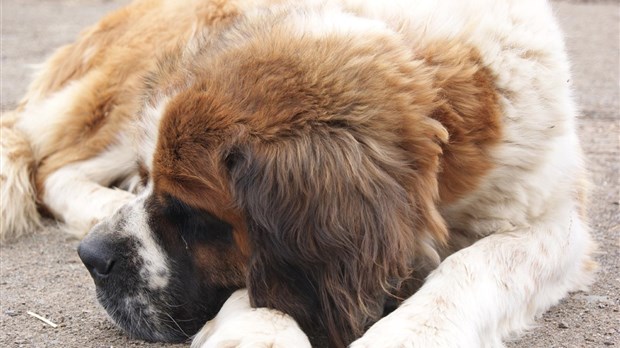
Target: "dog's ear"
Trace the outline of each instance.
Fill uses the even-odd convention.
[[[293,316],[307,332],[318,327],[326,330],[332,346],[344,346],[363,333],[366,326],[378,319],[382,313],[385,295],[410,274],[415,250],[426,247],[415,237],[426,238],[423,232],[415,229],[434,229],[437,236],[443,236],[445,228],[435,208],[436,188],[435,173],[420,173],[423,164],[412,164],[403,154],[403,148],[385,146],[371,135],[352,132],[341,124],[295,131],[285,136],[248,140],[229,149],[223,160],[229,172],[233,194],[246,217],[253,249],[248,284],[253,306],[275,308]],[[429,140],[426,144],[438,152],[438,147]]]

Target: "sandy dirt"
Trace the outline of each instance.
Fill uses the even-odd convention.
[[[580,132],[594,184],[590,209],[591,222],[595,237],[600,242],[600,252],[597,258],[601,266],[597,281],[590,292],[573,294],[540,318],[535,327],[519,340],[509,343],[509,347],[597,347],[620,346],[620,187],[619,42],[620,7],[618,1],[573,1],[553,2],[567,39],[567,44],[574,68],[573,82],[577,101],[581,107]],[[61,234],[51,221],[48,227],[14,243],[0,248],[0,347],[184,347],[188,345],[153,344],[129,339],[111,324],[103,310],[96,302],[93,282],[75,253],[79,242]],[[1,110],[11,109],[23,94],[30,77],[33,64],[39,63],[57,47],[74,39],[80,30],[114,8],[122,6],[127,1],[83,0],[2,0]],[[42,315],[58,325],[55,329],[30,315],[28,311]]]

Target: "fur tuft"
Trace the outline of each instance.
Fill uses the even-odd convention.
[[[41,218],[37,210],[35,189],[32,183],[32,171],[35,164],[34,157],[29,143],[23,133],[13,127],[12,114],[2,115],[2,121],[0,125],[0,205],[0,243],[4,244],[15,240],[21,236],[32,232],[41,226]]]

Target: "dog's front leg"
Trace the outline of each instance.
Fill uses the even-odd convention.
[[[115,149],[110,149],[99,156],[83,161],[73,163],[65,166],[53,172],[44,179],[42,200],[44,205],[58,218],[65,222],[68,232],[82,238],[93,225],[105,218],[110,216],[123,205],[134,199],[135,195],[131,192],[116,188],[107,187],[113,182],[121,178],[134,176],[135,159],[127,154],[128,148],[119,147]]]
[[[395,311],[372,326],[363,337],[352,344],[351,348],[403,347],[503,347],[502,338],[526,328],[532,319],[556,303],[570,291],[584,289],[591,283],[596,264],[590,259],[593,248],[587,227],[575,209],[560,209],[531,225],[508,232],[491,235],[447,258],[428,278],[424,286]]]

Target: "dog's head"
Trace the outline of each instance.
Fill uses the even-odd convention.
[[[149,187],[140,197],[130,204],[124,206],[111,218],[97,225],[81,243],[79,253],[97,285],[97,297],[116,323],[133,336],[154,341],[177,341],[186,339],[194,333],[208,320],[213,317],[226,299],[235,290],[245,285],[247,257],[239,247],[232,225],[216,217],[208,211],[190,206],[171,195],[154,193]]]
[[[278,309],[293,316],[304,329],[325,328],[333,345],[340,346],[352,340],[382,314],[385,296],[409,276],[416,258],[436,258],[432,245],[445,237],[445,227],[436,210],[438,157],[447,132],[429,116],[436,105],[431,71],[401,42],[399,36],[379,23],[340,13],[336,19],[324,12],[337,10],[321,8],[312,10],[259,12],[240,20],[223,33],[195,41],[186,53],[168,56],[149,83],[150,95],[143,113],[156,127],[144,130],[154,146],[142,151],[149,174],[147,188],[137,199],[94,228],[79,249],[96,282],[99,300],[118,324],[137,337],[158,340],[178,340],[192,334],[216,313],[233,290],[247,285],[253,305]],[[341,28],[335,19],[347,21]]]

